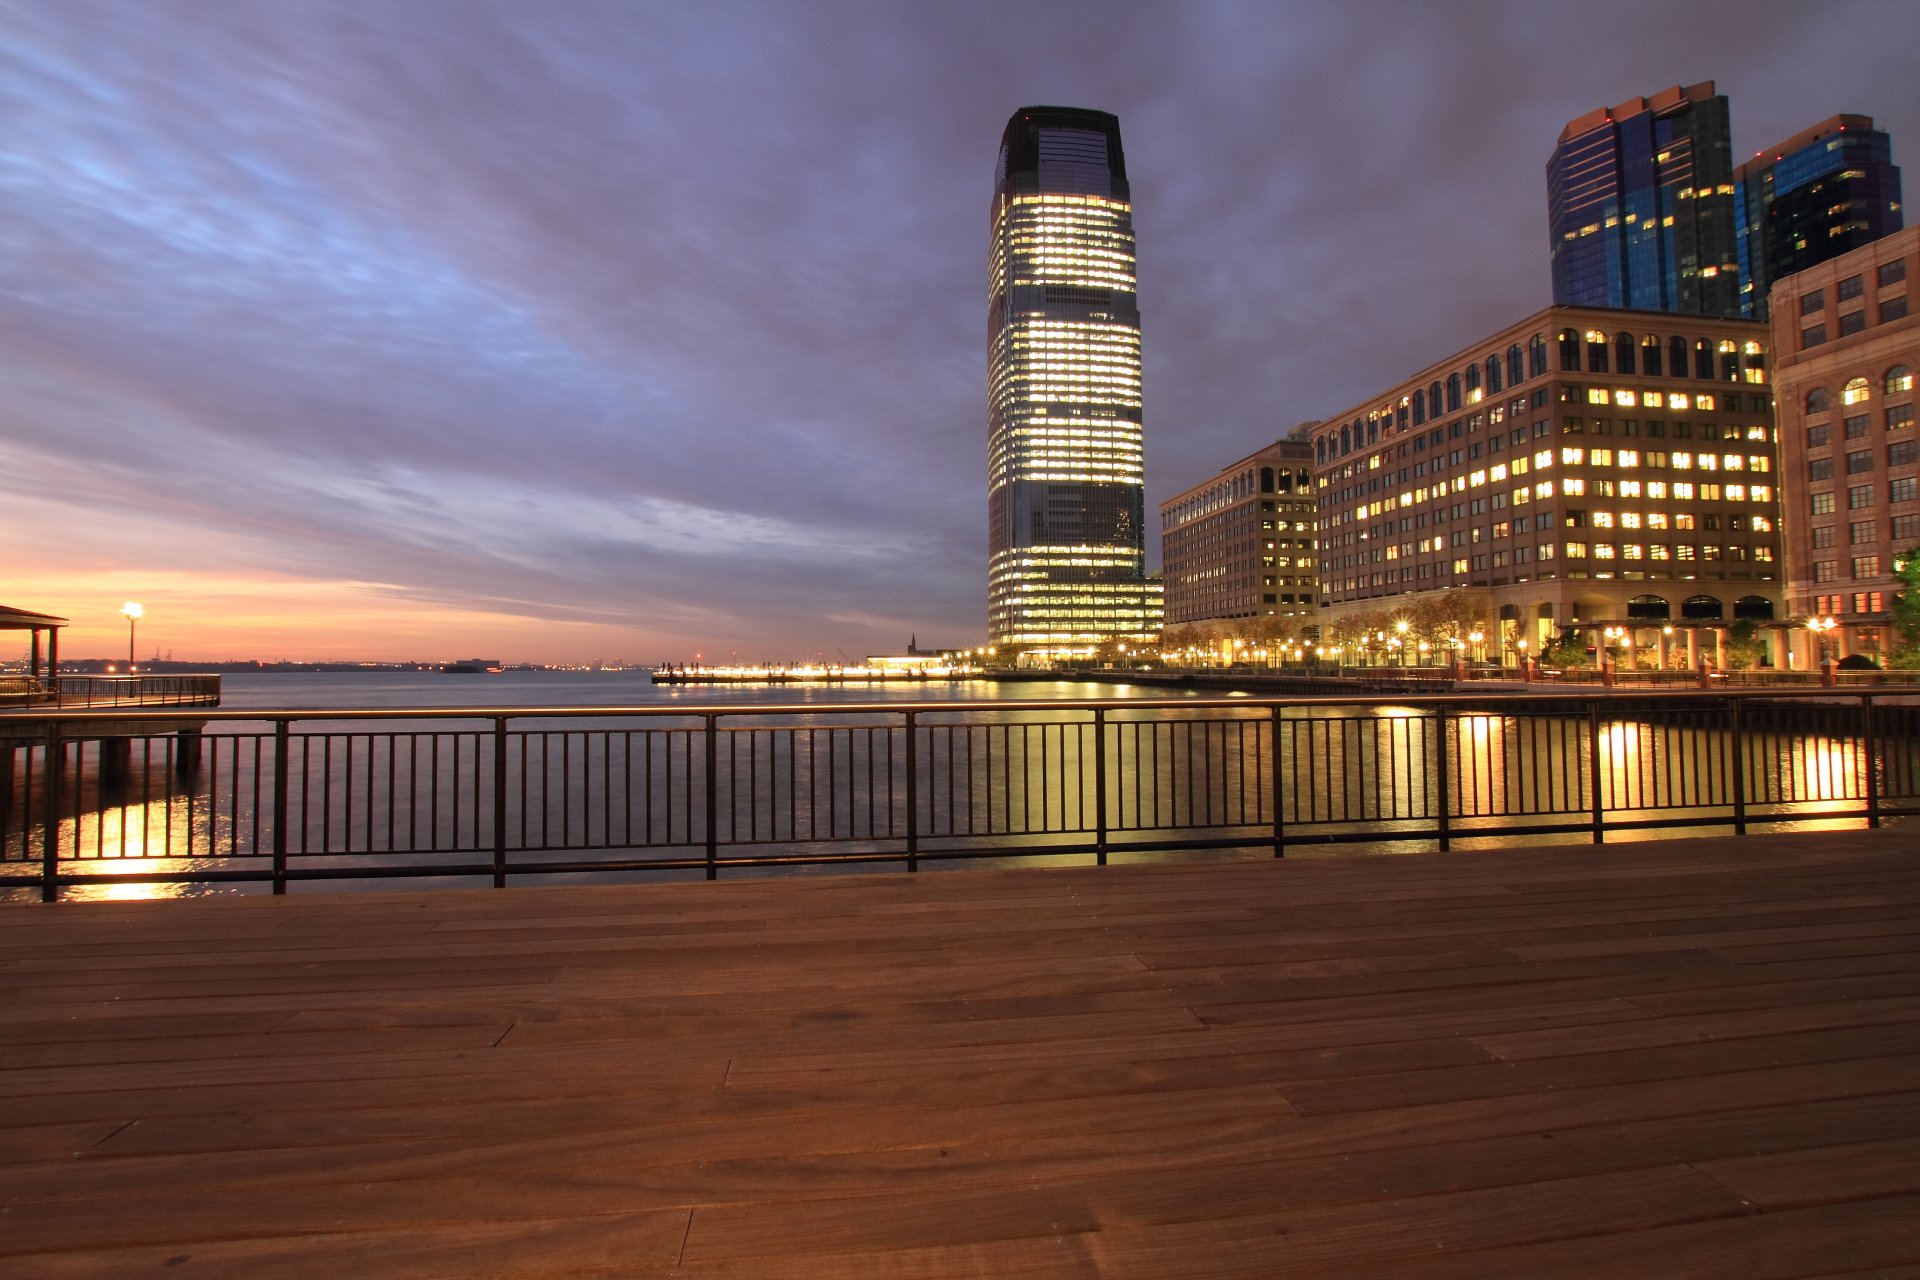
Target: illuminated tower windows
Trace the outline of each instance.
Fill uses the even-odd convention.
[[[1130,197],[1116,118],[1104,112],[1033,106],[1015,113],[1003,134],[996,175],[989,268],[989,633],[993,642],[1050,654],[1084,652],[1105,639],[1147,639],[1160,630],[1160,587],[1144,575],[1144,493],[1139,326]]]

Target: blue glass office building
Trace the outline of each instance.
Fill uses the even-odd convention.
[[[1723,316],[1740,315],[1733,167],[1727,99],[1708,81],[1594,111],[1567,124],[1547,168],[1554,303]]]
[[[1768,319],[1767,294],[1775,280],[1802,271],[1903,229],[1900,170],[1892,163],[1891,140],[1867,115],[1837,115],[1759,154],[1735,171],[1742,314],[1753,319]]]

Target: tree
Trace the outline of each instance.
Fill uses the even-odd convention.
[[[1920,668],[1920,545],[1915,545],[1894,558],[1895,576],[1902,585],[1895,593],[1892,604],[1895,643],[1888,656],[1888,665],[1905,669]]]
[[[1564,630],[1555,638],[1542,645],[1539,655],[1539,661],[1546,666],[1562,668],[1587,666],[1590,661],[1582,633],[1577,627]]]
[[[1766,644],[1757,622],[1751,619],[1744,619],[1735,622],[1727,631],[1723,652],[1724,664],[1728,670],[1743,671],[1760,666],[1766,654]]]

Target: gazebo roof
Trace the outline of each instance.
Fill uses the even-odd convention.
[[[69,625],[69,619],[0,604],[0,630],[49,630]]]

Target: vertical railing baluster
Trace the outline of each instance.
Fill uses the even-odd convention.
[[[1096,861],[1099,866],[1108,865],[1109,829],[1105,719],[1105,709],[1095,708],[1093,724],[1093,746],[1095,770],[1096,836]]]
[[[1598,699],[1588,699],[1589,734],[1588,749],[1589,759],[1588,782],[1592,832],[1592,843],[1597,844],[1604,843],[1604,823],[1603,776],[1601,758],[1602,740]]]
[[[1435,705],[1433,720],[1435,731],[1435,757],[1434,772],[1438,804],[1437,825],[1438,847],[1440,852],[1450,852],[1450,773],[1448,755],[1446,703]]]
[[[1876,738],[1873,694],[1863,693],[1861,697],[1862,723],[1862,736],[1868,824],[1870,829],[1877,829],[1881,826],[1880,805],[1880,789],[1878,773],[1879,753]]]
[[[919,828],[918,813],[918,782],[917,713],[910,710],[905,713],[905,789],[907,870],[917,873]]]
[[[1287,839],[1283,808],[1282,734],[1282,711],[1277,703],[1270,711],[1271,748],[1269,766],[1271,776],[1272,834],[1273,852],[1276,859],[1284,858]]]
[[[42,855],[42,901],[57,902],[59,891],[58,871],[60,812],[62,799],[65,747],[64,724],[56,720],[48,724],[44,764]]]
[[[1731,779],[1734,834],[1745,835],[1747,826],[1746,801],[1746,776],[1745,741],[1742,720],[1742,698],[1735,696],[1730,699],[1730,730],[1729,739],[1731,762]]]
[[[284,895],[287,890],[288,813],[290,723],[286,718],[275,719],[273,789],[271,798],[272,808],[273,842],[272,894]]]
[[[705,877],[708,881],[717,880],[717,715],[710,713],[704,716],[705,728],[705,756],[706,768],[705,791]]]
[[[493,827],[492,856],[493,886],[504,889],[507,879],[507,844],[508,750],[507,717],[496,716],[493,723],[493,786],[492,823]]]

